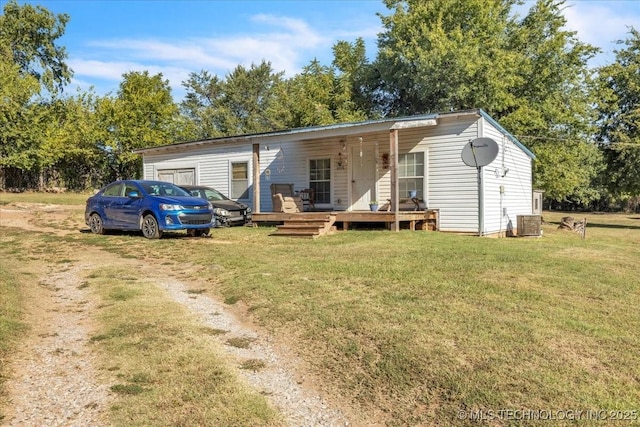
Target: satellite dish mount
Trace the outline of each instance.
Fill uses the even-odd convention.
[[[483,185],[482,178],[482,167],[486,166],[495,160],[498,154],[499,150],[498,144],[492,138],[481,137],[471,140],[466,144],[461,153],[462,161],[468,166],[477,168],[478,198],[478,235],[482,236],[484,233]]]

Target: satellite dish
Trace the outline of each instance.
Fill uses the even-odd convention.
[[[490,164],[497,157],[499,150],[498,144],[493,139],[484,137],[480,137],[473,140],[466,144],[461,153],[462,160],[467,166],[479,168]]]

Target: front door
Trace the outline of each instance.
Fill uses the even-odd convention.
[[[369,210],[369,203],[375,196],[375,176],[376,172],[375,157],[375,151],[373,146],[358,146],[353,147],[350,160],[351,174],[351,190],[352,210]]]

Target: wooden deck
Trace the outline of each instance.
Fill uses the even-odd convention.
[[[374,224],[379,224],[383,227],[392,230],[395,224],[396,216],[395,212],[379,211],[375,212],[365,211],[354,211],[350,212],[342,211],[320,212],[315,211],[311,212],[287,213],[265,212],[251,214],[253,225],[284,224],[281,229],[291,229],[291,223],[305,224],[305,222],[314,223],[318,221],[320,216],[331,216],[331,226],[344,230],[363,224],[370,226]],[[398,220],[401,229],[433,231],[439,230],[439,213],[437,209],[417,211],[402,211],[398,213]],[[281,236],[286,233],[276,233]]]

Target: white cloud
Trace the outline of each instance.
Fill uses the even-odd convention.
[[[302,20],[264,14],[252,17],[252,22],[274,27],[273,31],[256,32],[216,38],[183,39],[170,42],[165,40],[124,38],[105,40],[91,40],[85,44],[91,48],[91,55],[100,57],[101,61],[78,58],[71,58],[69,64],[76,74],[76,83],[93,79],[113,80],[117,88],[125,72],[147,70],[152,74],[162,73],[164,77],[170,80],[174,93],[183,91],[181,82],[186,80],[191,72],[198,72],[203,69],[222,76],[233,70],[237,65],[248,67],[252,64],[258,64],[263,60],[269,61],[275,72],[284,71],[289,78],[299,72],[306,59],[315,52],[330,52],[330,48],[335,39],[330,35],[322,35]]]
[[[128,62],[110,62],[91,60],[73,59],[69,61],[69,65],[73,70],[75,75],[79,76],[95,78],[106,80],[121,80],[122,74],[129,71],[137,69],[142,65],[138,63]]]
[[[606,6],[597,3],[581,2],[578,4],[574,3],[569,5],[564,11],[565,18],[567,19],[567,27],[572,30],[577,31],[579,38],[584,42],[599,46],[604,46],[624,37],[628,31],[628,27],[633,22],[633,18],[626,13],[624,8],[619,8],[611,7],[615,2],[608,2]],[[640,22],[640,13],[639,15],[636,22]]]
[[[235,63],[225,58],[217,57],[214,53],[203,50],[201,42],[194,41],[170,43],[148,39],[141,40],[131,39],[117,39],[119,40],[99,41],[90,42],[92,47],[107,50],[102,54],[109,55],[108,50],[113,55],[118,55],[119,57],[130,58],[140,62],[175,63],[182,63],[187,64],[191,67],[196,66],[205,67],[222,68],[229,67]]]
[[[285,32],[275,33],[263,33],[258,38],[270,39],[285,42],[289,42],[301,47],[314,47],[325,43],[328,41],[327,37],[321,36],[318,32],[314,30],[303,20],[290,18],[279,16],[263,14],[252,16],[252,22],[267,24],[276,27],[284,28]]]
[[[640,23],[640,8],[635,1],[610,1],[577,1],[569,2],[563,12],[567,22],[567,28],[576,32],[579,39],[583,42],[599,47],[602,52],[592,65],[597,66],[605,65],[615,60],[613,50],[618,48],[615,41],[626,39],[630,28],[634,24]]]

